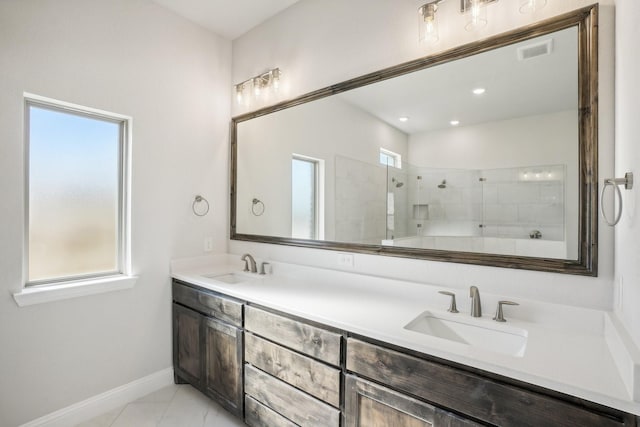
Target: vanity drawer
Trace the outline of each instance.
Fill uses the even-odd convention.
[[[270,340],[335,366],[340,367],[341,335],[336,333],[289,318],[265,311],[248,305],[245,309],[245,329]]]
[[[204,290],[199,290],[174,281],[172,285],[173,299],[177,302],[211,317],[214,317],[238,327],[242,327],[242,311],[243,303],[229,298],[220,296]]]
[[[245,361],[250,364],[309,394],[330,404],[335,407],[339,407],[340,401],[340,370],[334,368],[263,339],[250,333],[245,333]]]
[[[297,425],[275,412],[249,396],[245,394],[245,423],[251,427],[297,427]]]
[[[250,365],[245,364],[245,393],[264,405],[300,426],[307,427],[339,427],[340,411],[289,385]]]
[[[395,389],[423,399],[429,402],[495,425],[504,426],[532,427],[557,425],[581,427],[585,426],[612,427],[629,425],[624,414],[606,413],[579,406],[573,403],[508,384],[501,383],[460,369],[408,355],[350,337],[347,341],[346,364],[347,370],[387,385]]]

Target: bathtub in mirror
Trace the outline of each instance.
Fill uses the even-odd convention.
[[[466,263],[590,275],[597,275],[597,186],[597,4],[531,26],[344,82],[267,108],[232,119],[231,239]]]

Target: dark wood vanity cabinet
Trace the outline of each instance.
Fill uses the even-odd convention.
[[[352,375],[345,375],[345,392],[344,427],[359,427],[382,426],[405,427],[476,427],[482,425],[453,414],[406,395]]]
[[[369,425],[362,420],[365,416],[393,420],[401,426],[468,426],[481,425],[525,427],[553,426],[580,427],[636,427],[636,418],[632,415],[515,381],[506,382],[483,374],[441,363],[430,358],[412,354],[355,338],[349,338],[347,342],[346,361],[347,371],[373,382],[384,385],[384,389],[367,381],[347,377],[345,418],[347,427]],[[433,409],[423,402],[445,409]],[[387,425],[386,421],[379,425]],[[434,421],[428,421],[430,416]]]
[[[173,358],[175,379],[177,383],[190,383],[234,414],[241,417],[243,413],[243,382],[242,367],[243,347],[242,314],[243,304],[233,299],[174,281],[173,286]]]
[[[245,387],[246,399],[245,422],[252,427],[273,426],[285,426],[340,427],[341,348],[342,335],[312,324],[251,306],[246,306],[245,317]]]

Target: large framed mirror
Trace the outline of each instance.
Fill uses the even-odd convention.
[[[276,105],[232,118],[231,130],[231,239],[452,262],[597,276],[597,4],[549,20],[343,82]]]

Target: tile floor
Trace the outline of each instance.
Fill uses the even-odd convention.
[[[220,406],[189,385],[170,385],[135,401],[76,426],[77,427],[238,427],[245,426],[241,421],[228,413]]]

